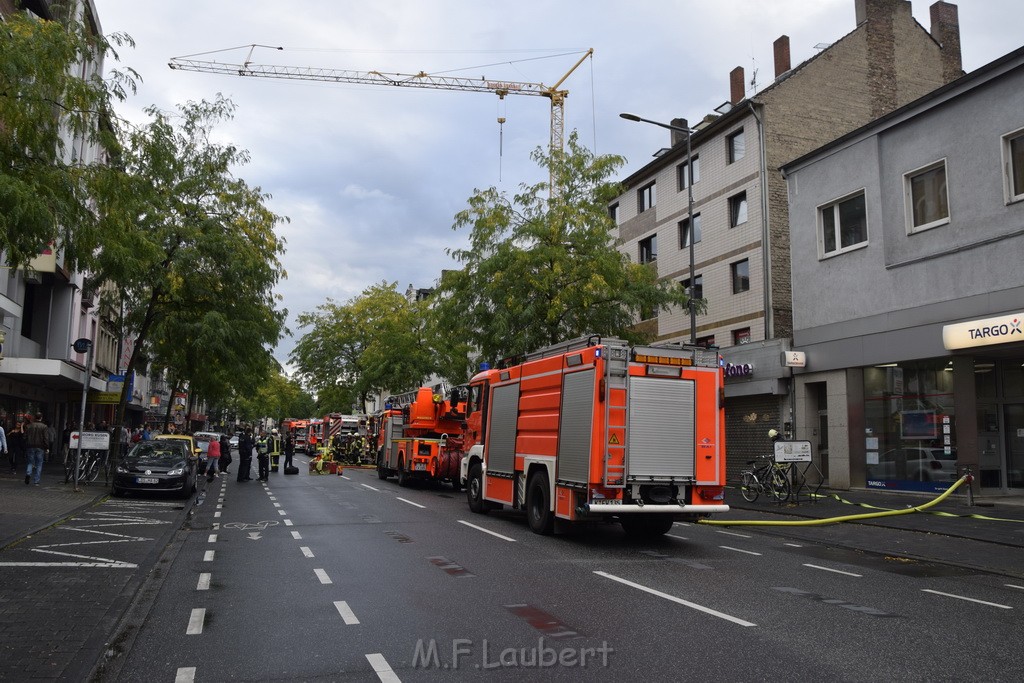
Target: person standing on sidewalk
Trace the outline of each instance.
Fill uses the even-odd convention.
[[[16,474],[18,462],[25,460],[26,448],[24,426],[24,418],[18,417],[13,428],[7,436],[8,446],[8,453],[12,474]]]
[[[219,440],[210,440],[208,445],[207,454],[207,483],[212,482],[217,475],[221,453],[221,449]]]
[[[43,421],[41,414],[36,414],[35,419],[27,418],[29,422],[25,429],[25,434],[27,449],[27,465],[25,479],[26,485],[33,483],[39,486],[45,456],[51,446],[48,427]]]

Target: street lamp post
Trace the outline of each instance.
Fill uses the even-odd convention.
[[[688,210],[689,232],[688,240],[690,283],[688,295],[688,304],[690,320],[690,343],[696,345],[696,312],[693,299],[693,295],[695,291],[695,234],[696,224],[693,213],[693,192],[692,188],[693,180],[692,155],[691,143],[692,129],[688,127],[677,126],[643,118],[631,113],[620,113],[620,117],[630,121],[647,123],[686,134],[687,154],[687,161],[686,178],[688,193]]]

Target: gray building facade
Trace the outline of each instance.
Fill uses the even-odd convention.
[[[797,437],[811,439],[819,449],[832,486],[941,491],[968,465],[977,476],[974,486],[983,494],[1024,490],[1024,103],[1024,47],[782,167],[789,191],[795,349],[806,352],[806,366],[796,373]]]

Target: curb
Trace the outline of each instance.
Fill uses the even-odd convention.
[[[27,531],[19,531],[9,537],[0,540],[0,551],[44,530],[57,525],[104,501],[109,494],[106,490],[95,495],[89,502],[85,502],[71,510],[47,522],[31,528]]]

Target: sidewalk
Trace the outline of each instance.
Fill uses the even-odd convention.
[[[40,485],[26,485],[24,468],[20,467],[17,474],[11,474],[6,464],[0,477],[0,550],[17,541],[52,525],[82,509],[93,505],[109,493],[109,488],[105,485],[101,475],[94,484],[79,483],[80,492],[75,492],[73,483],[64,484],[64,466],[59,462],[45,463]]]

